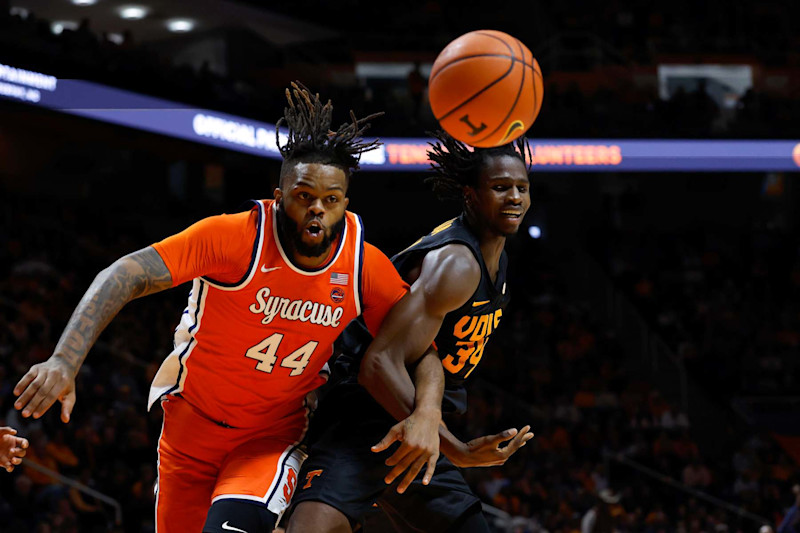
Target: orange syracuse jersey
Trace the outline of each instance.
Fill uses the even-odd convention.
[[[211,217],[174,236],[154,245],[172,274],[174,286],[193,278],[188,304],[175,333],[174,347],[153,380],[148,406],[167,394],[180,394],[188,403],[219,424],[246,429],[282,418],[302,408],[305,395],[325,381],[318,374],[331,355],[333,342],[351,320],[362,314],[374,334],[388,311],[405,293],[407,288],[386,256],[363,241],[363,228],[359,216],[347,211],[344,228],[328,262],[317,270],[304,270],[293,264],[280,244],[274,201],[258,201],[255,209],[249,213]],[[241,265],[246,259],[247,246],[250,250],[249,265]]]

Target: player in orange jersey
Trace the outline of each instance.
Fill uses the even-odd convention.
[[[360,154],[376,145],[360,139],[369,118],[330,131],[332,107],[296,84],[284,116],[289,129],[288,142],[280,148],[284,159],[274,201],[257,201],[249,212],[207,218],[178,234],[120,259],[97,276],[72,316],[51,358],[31,368],[14,389],[22,416],[38,418],[57,400],[62,402],[61,419],[67,422],[75,402],[75,375],[101,331],[127,302],[192,280],[187,307],[176,330],[174,348],[154,378],[148,404],[161,400],[165,421],[159,444],[156,525],[158,533],[271,531],[294,492],[304,454],[300,446],[307,424],[306,395],[324,382],[319,372],[331,355],[333,341],[351,320],[360,316],[378,339],[382,322],[389,326],[408,314],[405,285],[386,256],[364,241],[360,217],[346,211],[349,174],[357,167]],[[430,478],[437,458],[443,373],[435,354],[421,358],[414,370],[419,392],[415,393],[415,412],[393,429],[412,478],[427,463]],[[433,335],[410,335],[404,343],[387,343],[392,354],[414,361],[431,345]],[[410,384],[412,378],[405,372],[403,384]]]

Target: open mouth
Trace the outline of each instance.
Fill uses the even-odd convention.
[[[305,230],[306,233],[313,238],[319,237],[323,232],[323,228],[321,224],[317,221],[313,221],[306,225]]]
[[[518,211],[508,210],[504,210],[500,212],[502,216],[513,220],[520,219],[522,215],[522,213]]]

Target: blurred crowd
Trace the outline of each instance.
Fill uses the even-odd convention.
[[[795,355],[800,342],[800,247],[796,235],[780,229],[763,227],[755,230],[644,232],[630,231],[613,233],[594,239],[612,276],[638,307],[644,316],[685,362],[688,369],[720,398],[729,398],[737,394],[762,395],[790,394],[797,390],[800,379],[800,366]]]
[[[300,0],[290,5],[276,5],[270,8],[292,16],[303,13],[303,17],[324,25],[356,28],[349,35],[351,49],[395,50],[399,49],[437,51],[455,36],[475,29],[476,20],[485,28],[504,28],[524,42],[542,47],[555,36],[590,34],[618,49],[621,60],[643,64],[653,63],[659,55],[706,52],[752,54],[762,61],[783,63],[800,45],[800,37],[793,31],[792,18],[799,15],[797,5],[779,0],[744,0],[733,5],[725,0],[708,1],[701,10],[690,0],[651,3],[616,0],[600,3],[588,3],[572,0],[557,3],[538,0],[510,4],[497,9],[488,9],[481,3],[461,3],[432,0],[410,4],[394,10],[381,3],[364,3],[357,0],[344,0],[335,6],[310,0]]]
[[[626,355],[615,331],[606,328],[595,311],[570,297],[567,280],[558,277],[559,265],[542,263],[543,251],[530,256],[524,275],[514,278],[512,308],[504,327],[492,339],[480,368],[483,380],[471,392],[471,409],[463,432],[471,437],[488,429],[498,430],[530,423],[536,436],[522,452],[500,469],[473,469],[467,474],[483,499],[513,515],[535,517],[535,523],[527,526],[532,531],[584,531],[586,513],[606,512],[617,531],[754,531],[760,524],[661,481],[664,475],[690,489],[696,489],[762,517],[765,523],[780,523],[784,510],[793,500],[790,489],[800,473],[796,465],[770,437],[754,432],[727,436],[733,444],[731,456],[720,452],[720,448],[701,444],[694,436],[690,420],[648,382],[626,370]],[[656,477],[642,473],[642,467],[658,473]]]
[[[119,224],[96,225],[97,208],[91,214],[81,207],[47,202],[29,203],[4,192],[0,197],[0,361],[0,424],[14,427],[31,442],[27,458],[114,499],[121,503],[125,528],[112,528],[114,513],[111,507],[30,468],[18,467],[13,474],[0,476],[0,523],[5,531],[58,532],[153,531],[153,490],[156,473],[156,447],[161,425],[161,411],[145,412],[148,382],[171,343],[171,324],[176,323],[182,304],[180,290],[151,298],[143,305],[134,302],[112,323],[82,369],[77,386],[78,406],[69,425],[64,425],[53,412],[36,421],[21,418],[13,408],[13,387],[25,369],[49,356],[66,321],[94,275],[119,256],[148,243],[140,233]],[[113,209],[99,215],[114,221]]]
[[[512,271],[512,304],[493,337],[471,387],[469,415],[448,422],[464,440],[530,423],[536,437],[503,467],[468,470],[467,479],[485,502],[511,515],[515,532],[612,531],[650,532],[753,531],[760,525],[659,480],[661,475],[743,508],[776,525],[791,502],[790,485],[798,480],[798,469],[769,437],[755,434],[730,437],[739,444],[731,457],[703,447],[693,435],[691,420],[649,383],[626,370],[626,355],[616,332],[605,327],[596,312],[573,298],[556,262],[550,260],[546,249],[516,243],[512,265],[527,265]],[[25,466],[0,477],[0,521],[14,531],[53,532],[153,532],[153,487],[161,413],[145,411],[145,398],[153,373],[171,345],[171,335],[188,291],[181,288],[131,303],[111,324],[87,360],[78,379],[77,406],[67,426],[52,412],[38,421],[22,420],[13,408],[12,387],[29,366],[48,357],[74,306],[96,272],[121,255],[149,243],[148,236],[133,228],[114,224],[115,217],[96,206],[29,201],[2,193],[0,205],[0,425],[13,425],[32,443],[28,458],[119,501],[122,507],[123,524],[115,527],[113,507]],[[643,467],[657,471],[657,477],[642,472]],[[96,225],[98,215],[108,223]]]
[[[402,17],[381,17],[381,26],[369,23],[379,5],[346,9],[313,2],[317,8],[304,11],[305,16],[330,24],[346,13],[353,13],[356,30],[330,42],[300,44],[318,50],[318,68],[308,70],[307,53],[266,43],[252,63],[222,74],[211,69],[207,62],[195,67],[174,63],[169,54],[148,43],[137,43],[131,31],[113,37],[94,30],[89,19],[83,19],[78,27],[53,34],[51,22],[30,11],[25,18],[0,12],[0,62],[66,78],[85,79],[175,101],[273,123],[282,115],[284,105],[283,88],[298,76],[338,106],[337,120],[347,120],[346,111],[352,108],[358,116],[385,110],[387,118],[376,121],[373,132],[378,135],[420,136],[437,126],[427,103],[426,81],[417,65],[405,79],[356,78],[354,50],[382,50],[381,39],[391,40],[392,50],[436,52],[454,37],[471,28],[466,21],[475,20],[472,8],[460,5],[456,11],[429,1],[424,7],[405,9]],[[668,100],[660,99],[654,86],[636,87],[630,73],[596,89],[582,89],[576,82],[549,82],[548,71],[590,71],[601,64],[566,64],[562,58],[623,57],[616,66],[624,70],[635,64],[654,65],[659,54],[709,51],[706,53],[755,52],[756,63],[790,65],[798,59],[785,53],[795,32],[778,30],[792,18],[787,14],[775,17],[773,2],[741,3],[731,10],[719,5],[702,13],[714,13],[714,31],[708,31],[701,19],[676,18],[685,11],[680,2],[672,2],[656,15],[648,15],[648,7],[624,8],[616,4],[536,3],[543,18],[536,18],[536,27],[509,28],[508,13],[480,14],[487,27],[503,27],[527,43],[546,42],[538,54],[546,82],[544,110],[531,133],[534,137],[686,137],[775,138],[796,136],[795,125],[800,119],[800,101],[766,92],[747,91],[731,109],[713,98],[704,86],[674,91]],[[554,35],[592,35],[587,49],[568,50],[544,36]],[[327,66],[353,73],[335,83],[324,74]],[[415,28],[425,28],[427,20],[437,31],[406,32],[405,17],[413,19]],[[777,25],[768,31],[760,31],[772,24]]]
[[[559,265],[542,244],[525,244],[513,250],[520,268],[512,272],[512,302],[471,383],[469,415],[447,422],[464,440],[529,424],[536,437],[503,467],[469,470],[467,478],[484,501],[511,516],[515,532],[698,532],[756,531],[761,522],[710,502],[703,493],[723,500],[777,526],[795,499],[789,488],[800,480],[797,464],[766,433],[730,431],[730,454],[699,440],[691,418],[652,384],[628,368],[620,332],[609,328],[598,313],[573,295]],[[13,408],[13,385],[30,366],[49,356],[66,321],[94,274],[118,257],[164,236],[145,234],[139,225],[122,222],[146,215],[130,205],[65,203],[26,199],[0,189],[0,425],[14,426],[32,443],[27,458],[119,501],[124,523],[115,526],[112,506],[27,467],[0,476],[0,530],[37,532],[152,532],[156,451],[161,425],[161,410],[144,410],[150,379],[168,350],[188,290],[181,288],[131,303],[109,327],[81,370],[72,422],[64,426],[53,412],[38,421],[22,420]],[[754,231],[652,232],[606,231],[593,240],[594,252],[655,331],[676,351],[690,372],[725,408],[732,395],[793,393],[800,379],[796,353],[800,340],[800,250],[796,236],[772,227]],[[653,14],[646,3],[529,2],[533,17],[509,17],[506,11],[481,9],[480,18],[487,27],[503,27],[526,42],[540,43],[542,66],[567,70],[592,69],[591,54],[563,55],[565,36],[591,43],[620,66],[651,65],[662,55],[708,52],[751,54],[760,65],[796,65],[800,34],[792,30],[800,4],[773,1],[709,2],[701,9],[686,0],[672,2]],[[96,32],[87,18],[77,29],[54,34],[50,22],[31,13],[24,17],[0,11],[0,62],[64,77],[86,79],[163,98],[271,122],[283,114],[283,85],[295,76],[266,84],[262,75],[223,76],[207,67],[179,66],[128,32],[117,38]],[[701,86],[661,101],[651,88],[583,92],[576,83],[546,86],[545,109],[531,134],[538,137],[796,137],[800,100],[749,91],[730,109],[720,107]],[[352,50],[436,52],[455,36],[470,29],[478,8],[461,2],[457,9],[436,1],[410,4],[389,16],[385,5],[346,0],[333,4],[298,0],[290,10],[302,9],[309,20],[355,29],[322,49],[352,64]],[[358,80],[347,86],[321,81],[315,87],[342,110],[352,108],[358,116],[384,109],[388,117],[375,123],[375,134],[417,136],[436,126],[426,104],[426,80],[416,68],[405,81]],[[292,64],[292,51],[275,49],[262,68],[280,70]]]

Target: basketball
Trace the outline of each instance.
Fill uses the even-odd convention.
[[[540,67],[530,50],[517,39],[503,32],[491,30],[480,30],[464,34],[448,44],[436,58],[429,79],[429,97],[432,110],[441,127],[456,139],[476,147],[493,147],[508,143],[525,133],[535,120],[540,110],[543,97],[543,81]]]

